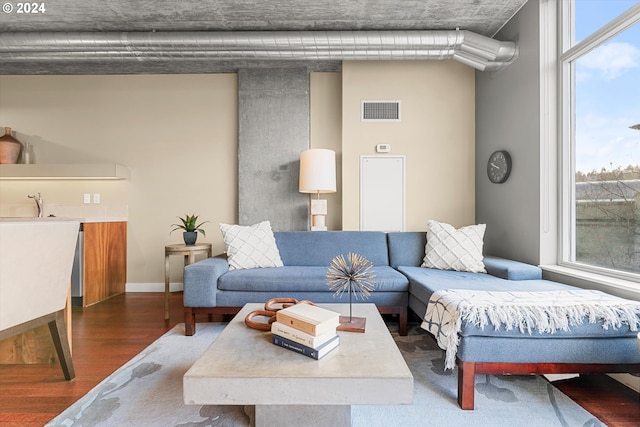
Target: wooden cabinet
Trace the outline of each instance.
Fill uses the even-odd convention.
[[[83,224],[84,238],[83,256],[84,260],[83,269],[83,307],[97,303],[111,297],[125,292],[126,282],[127,236],[127,222],[92,222]]]

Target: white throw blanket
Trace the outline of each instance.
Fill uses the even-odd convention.
[[[627,324],[633,332],[640,326],[640,302],[623,299],[599,291],[581,290],[524,292],[505,292],[462,290],[444,290],[433,293],[428,304],[424,320],[421,326],[435,336],[439,346],[446,351],[445,369],[453,369],[455,362],[462,322],[468,322],[482,329],[490,323],[496,330],[503,326],[508,330],[517,329],[522,333],[535,331],[552,334],[558,331],[569,331],[571,326],[581,324],[587,319],[589,323],[603,322],[603,329],[611,327],[615,329]]]

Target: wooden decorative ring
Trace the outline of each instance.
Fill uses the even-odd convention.
[[[299,301],[294,298],[272,298],[266,302],[264,308],[268,311],[277,311],[284,308],[297,304]],[[274,307],[273,304],[281,304],[281,307]]]
[[[314,305],[316,304],[309,300],[303,300],[299,301],[294,298],[272,298],[265,303],[265,310],[256,310],[251,312],[246,316],[244,321],[247,326],[254,329],[267,331],[271,331],[271,325],[276,319],[276,312],[283,308],[289,307],[298,304],[305,304]],[[268,317],[267,322],[257,322],[252,319],[257,316]],[[281,304],[281,307],[274,307],[274,304]]]
[[[314,306],[317,305],[313,302],[309,300],[300,300],[302,301],[298,301],[297,304],[303,304],[314,305]]]
[[[245,318],[245,323],[248,327],[259,330],[270,331],[271,329],[271,325],[276,319],[276,314],[274,311],[262,310],[256,310],[249,313]],[[258,322],[251,320],[256,316],[263,316],[268,318],[267,323],[263,322]]]

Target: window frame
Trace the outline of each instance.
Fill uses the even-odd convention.
[[[608,23],[579,42],[574,44],[575,37],[573,8],[575,0],[565,1],[559,0],[558,5],[558,23],[559,45],[558,72],[560,125],[559,133],[560,147],[560,171],[559,190],[561,211],[560,216],[560,232],[558,248],[558,265],[569,268],[614,278],[639,282],[640,274],[606,268],[575,261],[576,244],[575,199],[575,114],[575,69],[574,64],[577,59],[636,24],[640,23],[640,3],[632,7]]]

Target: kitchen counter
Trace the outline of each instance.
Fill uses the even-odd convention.
[[[129,220],[126,218],[82,218],[81,217],[80,222],[86,223],[107,222],[126,222]]]
[[[127,218],[112,217],[108,217],[80,218],[54,217],[0,217],[0,221],[4,222],[11,221],[19,222],[34,221],[63,221],[67,220],[76,221],[83,223],[113,222],[127,222]]]
[[[31,225],[71,221],[79,222],[79,232],[72,276],[72,295],[73,305],[85,307],[102,301],[118,294],[124,293],[126,289],[127,233],[128,223],[125,217],[86,217],[82,218],[48,217],[0,217],[0,223],[13,223],[24,228]]]
[[[76,221],[81,222],[81,220],[76,218],[49,217],[0,217],[0,222],[18,222],[41,221]]]

